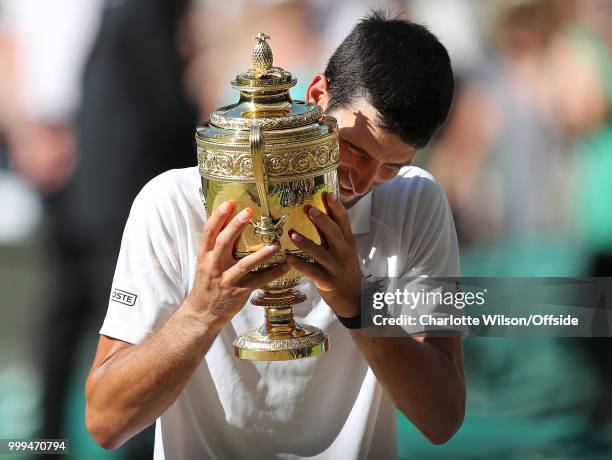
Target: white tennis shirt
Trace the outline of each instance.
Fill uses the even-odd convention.
[[[396,411],[346,329],[338,321],[330,308],[323,302],[312,284],[308,283],[302,289],[309,300],[295,307],[296,319],[321,328],[329,334],[331,349],[322,356],[286,362],[253,362],[234,358],[232,343],[237,336],[260,325],[263,320],[263,308],[247,304],[219,334],[178,398],[157,420],[154,460],[229,459],[396,459]],[[196,167],[165,172],[150,181],[135,199],[124,233],[107,314],[99,333],[134,344],[141,343],[160,328],[183,302],[193,284],[197,250],[206,216],[199,192],[200,178]],[[430,174],[416,167],[404,167],[396,178],[376,188],[352,207],[349,213],[365,274],[403,278],[418,276],[459,276],[458,249],[453,221],[443,190]]]

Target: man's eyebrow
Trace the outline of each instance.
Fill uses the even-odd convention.
[[[343,136],[343,140],[348,143],[354,148],[368,157],[374,159],[366,150],[358,145],[349,137]],[[394,167],[400,167],[407,166],[412,164],[413,158],[406,161],[397,163],[387,162],[383,164]]]
[[[345,135],[343,138],[344,141],[348,143],[357,150],[371,158],[372,158],[370,154],[362,147],[358,145],[355,141],[350,138],[351,137],[347,138]]]

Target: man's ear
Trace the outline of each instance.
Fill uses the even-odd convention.
[[[306,101],[319,105],[324,112],[326,110],[329,100],[329,83],[327,79],[324,74],[319,73],[314,76],[309,85],[306,92]]]

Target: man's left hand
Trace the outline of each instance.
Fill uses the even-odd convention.
[[[304,210],[318,230],[322,240],[328,243],[319,245],[292,229],[289,233],[291,239],[295,245],[313,259],[315,263],[310,263],[298,257],[287,254],[287,263],[301,272],[312,280],[317,288],[322,298],[333,310],[336,315],[345,318],[354,317],[360,315],[361,289],[362,275],[355,238],[351,230],[349,216],[342,203],[332,193],[325,193],[323,198],[326,203],[329,215],[325,214],[313,206],[305,206]]]

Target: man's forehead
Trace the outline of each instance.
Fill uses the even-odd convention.
[[[341,137],[352,142],[365,149],[372,155],[378,156],[384,153],[385,161],[394,162],[404,162],[416,152],[416,149],[400,139],[397,135],[393,134],[379,126],[378,119],[378,113],[374,107],[362,98],[360,98],[352,104],[349,108],[337,110],[333,114],[338,120],[339,128]]]

